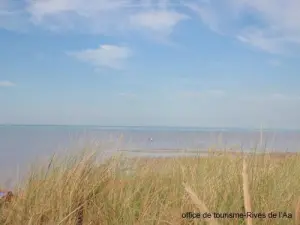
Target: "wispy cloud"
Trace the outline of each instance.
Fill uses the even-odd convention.
[[[0,81],[0,87],[11,87],[15,86],[15,83],[14,83],[10,81]]]
[[[300,1],[296,0],[286,0],[283,5],[282,0],[267,0],[263,1],[257,0],[225,0],[221,2],[217,0],[211,0],[206,2],[200,1],[192,1],[192,4],[188,4],[189,8],[198,13],[204,24],[214,31],[234,37],[241,41],[254,47],[270,53],[277,54],[288,53],[287,48],[291,45],[300,46],[300,16],[299,12],[300,8]]]
[[[172,33],[174,27],[181,21],[189,19],[190,18],[186,15],[175,11],[159,10],[150,10],[152,11],[148,11],[140,12],[130,16],[130,23],[133,27],[137,28],[148,29],[154,32],[156,32],[164,35],[168,35]]]
[[[52,29],[58,30],[75,29],[79,31],[90,32],[110,33],[127,31],[134,29],[138,31],[147,29],[153,32],[160,32],[164,31],[164,34],[170,34],[177,23],[187,18],[187,16],[174,10],[174,4],[167,0],[153,1],[141,0],[143,1],[127,0],[78,0],[74,1],[70,0],[50,0],[46,1],[42,0],[28,0],[27,10],[31,17],[31,20],[34,24]]]
[[[88,49],[79,51],[71,52],[67,52],[67,54],[79,60],[84,62],[89,63],[98,68],[104,67],[114,69],[122,69],[124,65],[124,61],[129,58],[132,54],[132,50],[127,47],[114,45],[102,45],[98,47],[100,48],[92,49]]]
[[[201,18],[202,22],[208,26],[213,31],[221,34],[222,33],[220,28],[219,26],[220,24],[219,15],[214,12],[213,8],[203,6],[194,1],[183,4],[186,6],[186,7],[197,13],[200,18]],[[205,5],[209,4],[209,1],[204,2],[203,0],[202,4],[204,3]]]
[[[193,18],[195,12],[204,24],[217,33],[230,36],[243,43],[257,49],[274,54],[289,54],[293,50],[295,51],[300,49],[300,0],[288,0],[284,1],[280,0],[225,0],[221,1],[217,0],[190,0],[182,1],[160,0],[143,0],[139,1],[133,0],[32,0],[20,1],[0,0],[0,26],[15,29],[26,21],[41,27],[57,31],[67,31],[70,29],[78,32],[109,33],[113,34],[131,31],[142,32],[148,31],[152,36],[161,35],[170,35],[174,29],[180,22]],[[22,17],[18,12],[21,12]]]

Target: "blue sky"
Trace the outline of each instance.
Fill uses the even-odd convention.
[[[173,0],[24,0],[16,1],[0,0],[0,123],[41,124],[122,125],[234,127],[299,128],[300,96],[299,56],[300,44],[300,2],[295,0],[267,0],[263,1],[253,0],[189,0],[185,1]]]

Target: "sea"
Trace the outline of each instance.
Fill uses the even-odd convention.
[[[16,181],[21,179],[28,171],[32,164],[43,163],[47,163],[53,154],[59,157],[64,157],[71,154],[76,154],[84,149],[98,152],[104,157],[110,156],[114,154],[123,153],[129,156],[162,157],[170,157],[205,153],[209,148],[219,150],[225,149],[235,151],[273,151],[281,152],[285,151],[296,152],[300,149],[300,130],[288,130],[278,129],[274,130],[231,128],[208,128],[174,127],[119,127],[85,126],[15,125],[0,125],[0,185],[10,188]]]

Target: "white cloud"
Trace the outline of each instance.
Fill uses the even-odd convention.
[[[255,48],[274,54],[289,54],[292,50],[296,51],[300,49],[300,0],[225,0],[221,1],[217,0],[188,0],[184,1],[168,0],[60,0],[30,0],[22,1],[0,0],[0,27],[11,28],[16,29],[29,20],[34,24],[38,26],[56,31],[62,31],[66,32],[70,29],[79,32],[107,33],[112,34],[133,31],[149,31],[152,36],[163,35],[170,35],[176,26],[181,22],[192,17],[192,12],[198,14],[203,23],[216,32],[233,37],[242,42]],[[190,11],[186,10],[188,7]]]
[[[220,33],[221,33],[221,29],[219,27],[219,21],[220,23],[218,16],[213,10],[212,8],[207,7],[203,7],[199,5],[194,2],[190,3],[187,3],[184,5],[193,11],[194,11],[198,14],[203,22],[204,23],[212,30],[215,32]],[[210,2],[205,2],[203,3],[207,4]]]
[[[189,4],[188,7],[198,13],[203,22],[213,30],[222,33],[236,37],[239,40],[261,50],[272,53],[290,53],[286,51],[290,45],[296,46],[300,46],[300,1],[296,0],[288,0],[284,1],[280,0],[225,0],[221,2],[217,0],[212,0],[205,3],[198,1],[198,3]]]
[[[11,87],[15,86],[15,83],[14,83],[10,81],[0,81],[0,87]]]
[[[187,18],[186,15],[174,11],[174,5],[167,0],[152,1],[144,0],[139,1],[133,0],[28,0],[27,12],[31,15],[31,19],[34,24],[56,30],[65,31],[69,29],[73,29],[77,31],[85,32],[102,33],[127,32],[129,30],[138,28],[147,29],[156,32],[160,32],[164,30],[164,34],[170,34],[177,23]]]
[[[181,21],[188,19],[189,17],[184,14],[179,13],[175,11],[157,10],[152,10],[150,11],[140,12],[136,14],[130,16],[130,23],[135,27],[140,28],[144,28],[149,29],[155,32],[166,34],[170,34],[175,26]]]
[[[285,51],[284,50],[280,43],[278,41],[280,40],[274,39],[269,39],[265,37],[265,31],[263,31],[259,29],[252,29],[248,30],[249,29],[242,31],[242,33],[237,36],[237,39],[244,43],[249,44],[255,47],[271,53],[282,53]]]
[[[103,67],[115,69],[122,69],[124,61],[129,58],[132,54],[132,52],[128,47],[112,45],[102,45],[98,47],[100,48],[94,49],[89,49],[73,52],[68,52],[67,54],[76,58],[81,61],[89,63],[99,68]]]

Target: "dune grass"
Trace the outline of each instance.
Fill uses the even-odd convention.
[[[124,156],[112,157],[101,164],[97,163],[95,154],[84,154],[74,157],[69,157],[63,160],[52,159],[44,169],[35,168],[20,187],[13,191],[16,195],[11,203],[1,203],[0,216],[0,224],[19,225],[40,225],[44,224],[53,225],[80,225],[85,224],[98,225],[117,225],[194,224],[300,224],[300,156],[296,155],[279,158],[272,157],[268,154],[256,156],[226,155],[206,157],[154,158],[128,158]],[[233,218],[227,219],[205,218],[198,218],[192,219],[182,218],[182,213],[191,212],[243,213],[246,211],[251,211],[257,213],[265,213],[267,218]],[[292,218],[268,218],[269,212],[284,212],[292,214]]]

